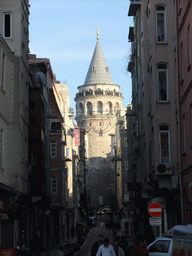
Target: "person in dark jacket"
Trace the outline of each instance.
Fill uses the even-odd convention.
[[[128,246],[128,243],[126,239],[125,235],[122,235],[119,242],[119,245],[124,251],[125,252]]]
[[[146,240],[144,238],[141,234],[138,234],[136,240],[137,238],[137,243],[135,247],[134,248],[133,256],[149,256],[148,251],[146,244]]]
[[[98,249],[100,246],[101,245],[104,243],[103,240],[103,235],[98,235],[98,239],[92,246],[91,252],[91,256],[96,256]]]
[[[30,249],[30,254],[34,256],[40,256],[42,251],[43,251],[43,242],[41,238],[36,234],[30,241],[29,247]]]

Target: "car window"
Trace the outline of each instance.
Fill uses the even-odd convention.
[[[156,241],[151,247],[150,245],[149,252],[156,252],[163,253],[167,253],[169,252],[170,242],[169,240],[160,240]]]

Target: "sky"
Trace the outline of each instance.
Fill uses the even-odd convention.
[[[97,41],[97,23],[99,27],[100,44],[102,49],[114,83],[120,86],[120,92],[122,92],[124,98],[123,103],[123,108],[131,103],[131,75],[127,70],[131,46],[128,40],[129,27],[133,25],[132,17],[128,17],[129,0],[30,0],[29,35],[29,48],[31,54],[36,54],[37,58],[49,58],[53,72],[56,74],[56,79],[62,83],[66,81],[67,83],[70,95],[70,103],[75,112],[75,96],[78,91],[77,87],[84,84],[85,79]]]

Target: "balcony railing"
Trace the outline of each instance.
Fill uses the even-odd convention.
[[[106,90],[108,91],[101,90],[97,90],[95,91],[87,91],[81,92],[76,94],[76,98],[81,97],[96,95],[109,95],[122,97],[122,93],[115,91],[110,91]]]

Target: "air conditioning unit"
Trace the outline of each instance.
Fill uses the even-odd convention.
[[[172,163],[164,162],[166,163],[161,163],[157,164],[156,169],[156,175],[172,175],[173,173],[173,168]]]

